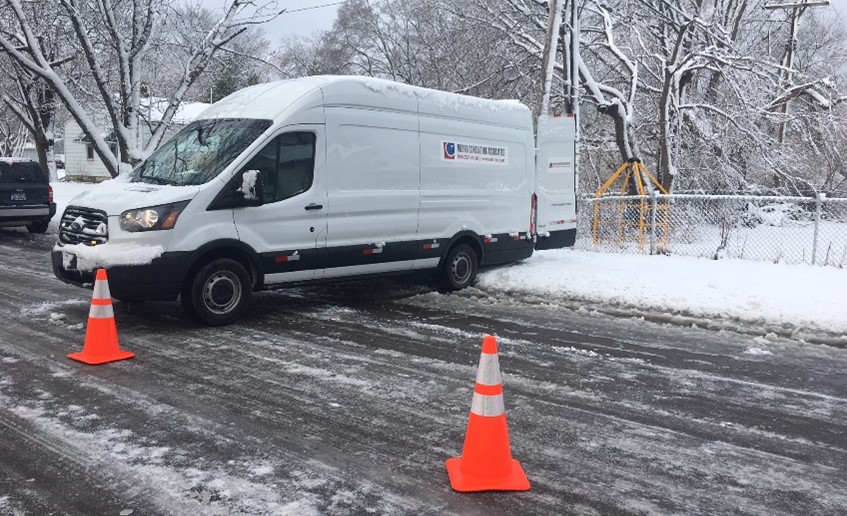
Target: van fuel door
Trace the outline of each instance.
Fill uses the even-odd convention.
[[[573,246],[575,242],[577,221],[576,214],[575,117],[557,115],[553,116],[541,115],[538,121],[536,147],[536,194],[537,198],[536,227],[537,238],[535,246],[537,250],[553,249]]]

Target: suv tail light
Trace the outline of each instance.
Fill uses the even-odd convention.
[[[48,185],[48,202],[54,202],[54,194],[52,186]]]
[[[531,208],[529,228],[529,236],[531,237],[535,235],[535,227],[537,207],[537,195],[534,193],[531,198]]]

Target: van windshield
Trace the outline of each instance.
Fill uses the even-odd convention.
[[[245,119],[210,119],[193,121],[160,147],[146,160],[132,171],[131,181],[182,186],[203,184],[214,178],[265,131],[273,123],[269,120]]]

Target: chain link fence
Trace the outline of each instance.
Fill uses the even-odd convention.
[[[577,248],[608,252],[681,255],[713,259],[734,258],[793,264],[804,263],[847,268],[847,198],[832,199],[821,196],[811,198],[707,195],[656,195],[649,196],[621,196],[581,199],[578,215],[578,233]]]

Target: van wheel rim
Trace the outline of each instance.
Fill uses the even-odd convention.
[[[465,284],[469,279],[472,272],[472,267],[469,256],[463,253],[460,253],[454,257],[451,266],[451,273],[455,282],[458,284]]]
[[[211,312],[218,315],[224,315],[230,313],[235,307],[241,299],[241,283],[236,275],[230,271],[219,271],[210,276],[205,283],[203,290],[203,299],[205,307]]]

